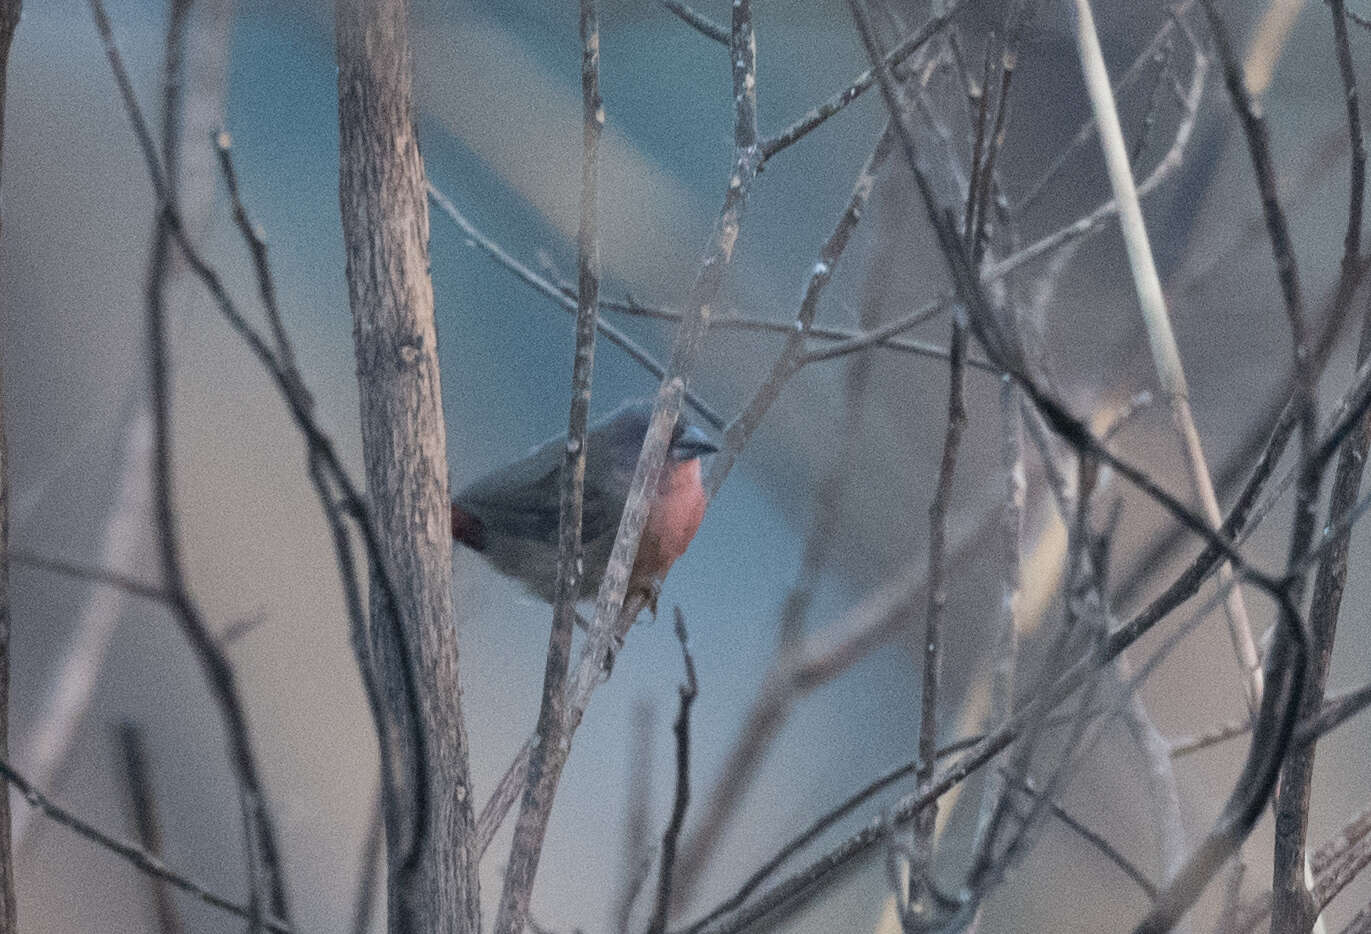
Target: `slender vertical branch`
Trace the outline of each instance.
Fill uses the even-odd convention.
[[[1026,483],[1023,449],[1022,417],[1019,404],[1020,394],[1008,378],[1003,378],[1000,395],[1002,424],[1001,466],[1005,473],[1005,500],[1000,513],[999,543],[1001,560],[1003,565],[998,627],[992,652],[989,712],[986,722],[992,724],[1004,722],[1010,714],[1014,695],[1016,668],[1019,650],[1018,631],[1023,569],[1020,563],[1020,548],[1023,532]],[[972,846],[973,852],[987,851],[992,842],[988,839],[999,802],[1007,790],[1005,774],[997,768],[986,777]]]
[[[923,660],[918,751],[920,767],[915,776],[920,788],[927,787],[932,780],[935,766],[942,656],[942,628],[946,607],[947,549],[946,545],[948,512],[960,444],[967,422],[964,375],[967,340],[964,325],[954,320],[951,338],[952,363],[950,368],[946,431],[935,493],[929,509],[928,600],[926,621],[920,651]],[[933,798],[915,819],[908,899],[910,909],[924,917],[931,916],[933,895],[931,879],[933,837],[937,818],[937,801]],[[968,206],[968,233],[975,231],[970,219],[976,209],[974,203]]]
[[[13,768],[9,762],[0,757],[0,778],[21,795],[30,806],[45,817],[125,861],[137,871],[162,880],[202,902],[251,922],[255,913],[250,909],[212,892],[194,880],[168,867],[155,855],[134,844],[111,837],[71,811],[58,805]],[[274,934],[291,934],[292,928],[273,918],[263,919],[263,926]]]
[[[176,205],[175,177],[179,123],[182,43],[189,0],[173,0],[166,44],[161,157],[165,181],[159,199],[145,288],[145,320],[153,427],[153,505],[163,579],[175,617],[205,673],[211,692],[225,719],[230,758],[238,783],[249,878],[251,930],[261,931],[265,914],[264,897],[270,897],[272,912],[286,922],[290,921],[277,853],[273,822],[270,818],[233,669],[223,653],[190,589],[185,570],[173,493],[170,355],[166,331],[165,289],[173,245],[173,216]],[[108,49],[113,47],[108,21],[99,0],[92,0],[92,9]]]
[[[479,889],[465,727],[461,709],[457,641],[453,624],[445,427],[442,409],[432,286],[428,271],[428,220],[425,176],[415,127],[406,3],[402,0],[341,0],[336,6],[340,148],[340,199],[360,391],[363,450],[380,561],[371,568],[374,583],[386,575],[399,586],[371,588],[372,663],[393,722],[405,725],[414,781],[426,787],[428,799],[441,803],[425,825],[407,833],[407,816],[397,807],[386,809],[391,931],[478,931],[480,927]],[[412,704],[405,687],[411,658],[417,673],[417,704]],[[429,738],[422,747],[412,737],[416,726]],[[397,622],[403,634],[397,645],[388,634]]]
[[[690,798],[690,712],[698,693],[695,664],[689,650],[687,633],[682,612],[677,606],[674,610],[675,632],[680,643],[685,667],[686,679],[679,689],[679,710],[673,729],[676,741],[676,780],[671,817],[662,841],[658,887],[655,904],[647,934],[661,934],[665,931],[672,894],[672,882],[678,844]]]
[[[668,447],[671,431],[679,414],[682,398],[682,382],[673,378],[659,392],[597,599],[596,610],[563,700],[564,719],[547,734],[536,735],[530,745],[527,790],[514,828],[514,839],[495,925],[497,934],[519,934],[527,923],[532,887],[560,777],[570,753],[573,738],[596,686],[602,681],[609,659],[646,603],[645,594],[628,594],[629,578]],[[533,759],[541,746],[540,774],[533,774]]]
[[[10,502],[8,441],[6,436],[2,368],[0,368],[0,758],[8,758],[9,669],[11,624],[9,586]],[[10,807],[7,794],[0,794],[0,846],[0,934],[13,934],[16,930]],[[22,0],[0,0],[0,150],[3,146],[8,64],[11,43],[20,18]],[[3,217],[0,215],[0,232],[3,232]]]
[[[150,770],[140,731],[134,723],[127,722],[120,725],[117,736],[131,799],[135,824],[141,849],[154,856],[160,856],[163,850],[160,820],[157,811]],[[180,934],[184,928],[166,880],[155,876],[149,876],[160,934]]]
[[[604,118],[599,86],[600,35],[595,0],[581,0],[580,9],[583,151],[578,273],[576,340],[568,432],[560,478],[559,547],[553,622],[545,664],[542,698],[529,757],[521,808],[516,824],[514,848],[506,871],[496,929],[519,933],[526,922],[530,897],[552,802],[560,776],[561,748],[570,742],[566,733],[565,687],[583,568],[581,532],[586,461],[586,436],[594,358],[600,266],[597,214],[598,143]]]
[[[1152,253],[1109,80],[1088,0],[1075,0],[1077,49],[1095,117],[1114,195],[1120,209],[1120,220],[1134,282],[1160,386],[1169,405],[1192,489],[1206,519],[1216,527],[1222,518],[1211,476],[1189,405],[1187,383]],[[1260,662],[1241,590],[1233,587],[1225,603],[1231,639],[1244,675],[1248,707],[1255,712],[1262,690]],[[1233,571],[1225,564],[1220,569],[1220,584],[1227,584]]]
[[[1308,931],[1319,913],[1308,888],[1306,842],[1316,743],[1311,742],[1293,751],[1284,767],[1276,805],[1277,827],[1271,927],[1273,934]],[[1322,705],[1341,603],[1347,579],[1350,529],[1338,533],[1318,565],[1309,614],[1312,663],[1308,687],[1300,705],[1301,718],[1316,715]],[[1352,142],[1352,172],[1340,291],[1354,274],[1358,260],[1365,166],[1357,93],[1341,0],[1332,0],[1335,45],[1348,112],[1349,135]],[[1327,526],[1333,526],[1347,516],[1357,499],[1371,442],[1371,421],[1363,417],[1340,452],[1329,497]],[[1357,352],[1358,367],[1371,355],[1371,303],[1367,307]]]
[[[602,680],[606,665],[646,601],[643,594],[628,594],[629,577],[665,457],[671,429],[679,414],[685,388],[693,370],[740,233],[742,217],[761,159],[757,138],[756,43],[749,0],[734,0],[730,42],[734,95],[734,154],[723,206],[701,259],[699,271],[684,304],[686,309],[673,342],[667,370],[654,402],[650,426],[636,465],[628,498],[596,601],[595,614],[567,689],[568,697],[564,720],[553,734],[540,734],[534,744],[547,746],[540,774],[531,780],[515,828],[515,840],[507,868],[494,930],[498,934],[519,934],[526,923],[533,882],[555,793],[573,738],[596,685]]]
[[[764,380],[743,410],[726,428],[722,448],[713,459],[705,484],[707,493],[712,497],[722,485],[738,456],[762,421],[789,378],[814,359],[804,353],[808,335],[819,309],[821,299],[866,209],[879,172],[893,145],[894,139],[887,124],[858,173],[847,205],[820,250],[805,286],[799,309],[785,343]]]

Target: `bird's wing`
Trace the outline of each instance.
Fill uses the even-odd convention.
[[[457,496],[459,506],[478,516],[488,531],[527,539],[556,542],[560,515],[560,470],[564,454],[564,440],[558,437],[541,445],[523,459],[501,468],[474,482]],[[583,498],[582,538],[587,541],[616,530],[623,507],[623,502],[611,502],[594,483],[587,483]]]

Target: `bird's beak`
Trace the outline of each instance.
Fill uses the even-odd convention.
[[[677,459],[683,461],[688,460],[717,452],[720,447],[698,427],[691,425],[671,444],[671,453]]]

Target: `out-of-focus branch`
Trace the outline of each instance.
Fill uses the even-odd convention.
[[[1173,175],[1182,163],[1194,130],[1208,73],[1209,61],[1198,45],[1192,39],[1193,59],[1190,81],[1181,105],[1183,113],[1172,138],[1171,146],[1143,181],[1137,184],[1137,194],[1141,197],[1147,196]],[[1027,263],[1101,230],[1105,222],[1119,213],[1119,201],[1111,199],[1077,220],[1019,249],[1003,259],[985,266],[981,271],[981,282],[997,281]]]
[[[4,393],[0,388],[0,758],[8,757],[9,675],[11,624],[9,585],[10,543],[10,518],[9,453],[5,426]],[[8,794],[0,794],[0,934],[16,934],[12,830]],[[0,0],[0,148],[3,147],[7,76],[10,46],[20,18],[22,0]],[[3,217],[0,217],[0,232],[3,232]],[[0,383],[3,383],[3,368],[0,368]]]
[[[170,350],[167,335],[166,291],[174,244],[172,215],[178,202],[177,177],[184,31],[190,8],[189,0],[173,0],[167,31],[164,68],[161,154],[164,184],[157,192],[159,201],[145,286],[145,320],[153,430],[152,484],[153,506],[161,570],[173,615],[196,657],[224,721],[230,762],[238,786],[249,884],[250,930],[261,931],[268,897],[272,913],[290,923],[276,834],[259,774],[243,703],[238,694],[235,674],[191,592],[187,578],[174,499]],[[108,22],[100,0],[91,0],[98,28],[109,49],[114,48]]]
[[[199,883],[167,867],[159,858],[140,847],[107,835],[74,813],[58,805],[30,783],[5,760],[0,757],[0,777],[21,794],[30,806],[50,819],[127,862],[138,871],[160,879],[204,903],[249,921],[253,920],[254,912],[250,909],[212,892]],[[262,919],[262,926],[275,934],[291,934],[292,929],[280,920],[267,917]]]
[[[1173,40],[1182,16],[1193,6],[1195,0],[1181,0],[1170,12],[1150,41],[1140,52],[1113,88],[1113,92],[1116,97],[1132,86],[1143,74],[1147,66],[1166,45]],[[1087,143],[1095,130],[1095,118],[1092,111],[1091,116],[1084,120],[1071,140],[1057,151],[1047,169],[1030,185],[1029,189],[1013,208],[1013,213],[1021,214],[1029,209],[1059,175],[1075,152]]]
[[[135,724],[127,722],[119,726],[117,736],[132,804],[134,820],[140,844],[143,850],[156,857],[163,851],[161,828],[150,772],[140,732]],[[184,927],[165,879],[150,875],[151,885],[160,934],[180,934]]]
[[[1045,803],[1049,811],[1066,827],[1088,844],[1096,849],[1123,872],[1149,899],[1155,897],[1156,888],[1141,870],[1129,860],[1103,836],[1090,828],[1072,815],[1056,801],[1049,800]],[[1020,784],[1020,790],[1036,798],[1042,796],[1030,780]]]
[[[1186,378],[1153,257],[1108,76],[1096,30],[1089,0],[1075,0],[1077,50],[1097,125],[1114,196],[1120,210],[1120,221],[1134,282],[1161,390],[1168,402],[1194,496],[1210,524],[1217,527],[1223,519],[1208,466],[1190,408]],[[1244,675],[1249,710],[1256,710],[1262,691],[1260,662],[1241,589],[1234,587],[1224,605],[1232,642]],[[1219,566],[1220,584],[1226,584],[1233,572],[1226,564]],[[1197,60],[1203,54],[1196,48]]]
[[[50,786],[73,743],[98,681],[99,673],[119,620],[124,588],[100,586],[91,588],[75,617],[74,633],[51,679],[33,730],[20,743],[16,760],[23,762],[37,785]],[[102,577],[107,573],[120,578],[127,576],[142,538],[150,505],[149,469],[152,450],[152,426],[150,413],[140,406],[126,428],[115,491],[96,551],[96,565]],[[13,815],[13,839],[22,844],[30,825],[31,811],[23,810]],[[146,596],[169,600],[164,585],[148,586]],[[26,564],[17,554],[15,563]],[[138,578],[140,592],[144,582]]]

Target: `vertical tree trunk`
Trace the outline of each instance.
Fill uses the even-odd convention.
[[[451,552],[447,473],[432,289],[428,271],[428,220],[425,176],[413,116],[411,62],[404,0],[338,0],[336,11],[340,139],[340,196],[361,400],[362,431],[368,491],[387,568],[395,584],[409,653],[417,668],[419,703],[429,744],[424,769],[431,805],[421,858],[410,885],[394,872],[412,833],[407,815],[387,808],[390,931],[478,932],[479,898],[464,723],[461,715],[457,649],[451,605]],[[385,637],[384,614],[390,612],[378,587],[373,585],[371,602],[374,661],[394,723],[404,725],[410,715],[394,645]]]
[[[0,388],[0,755],[8,759],[8,723],[10,612],[8,587],[9,513],[8,456],[4,424],[3,392]],[[0,790],[0,934],[13,934],[16,930],[11,835],[11,822],[8,787]],[[0,147],[3,147],[6,80],[11,42],[20,17],[21,0],[0,0]],[[0,372],[0,385],[4,380]]]

